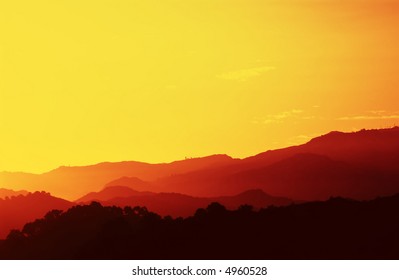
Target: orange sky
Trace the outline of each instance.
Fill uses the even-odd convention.
[[[0,170],[42,172],[63,165],[82,165],[104,161],[137,160],[151,162],[160,162],[224,152],[235,157],[244,157],[266,150],[305,142],[314,136],[333,130],[351,131],[363,128],[381,128],[399,124],[398,80],[399,66],[399,1],[357,0],[274,1],[270,0],[175,0],[153,1],[111,0],[59,0],[17,0],[0,2]]]

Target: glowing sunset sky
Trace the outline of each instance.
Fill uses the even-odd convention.
[[[270,149],[306,142],[311,137],[333,130],[351,131],[356,129],[388,127],[399,123],[399,35],[399,1],[369,0],[330,1],[314,0],[305,1],[205,0],[166,0],[162,1],[106,0],[17,0],[0,2],[0,170],[42,172],[63,165],[84,165],[104,161],[136,160],[150,162],[161,162],[225,152],[233,157],[244,157]]]

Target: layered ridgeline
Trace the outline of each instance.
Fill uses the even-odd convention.
[[[267,194],[260,190],[249,190],[234,196],[206,197],[196,197],[175,193],[162,193],[140,192],[133,190],[128,187],[117,186],[113,187],[105,187],[101,192],[91,193],[75,202],[82,204],[87,204],[93,201],[99,202],[104,205],[111,206],[118,206],[123,208],[125,206],[136,206],[145,207],[150,211],[154,212],[162,216],[185,217],[193,215],[198,208],[204,208],[214,202],[221,203],[231,210],[239,208],[242,205],[250,205],[257,209],[273,205],[276,206],[288,205],[294,203],[292,200],[281,197],[274,197]]]
[[[228,252],[229,242],[241,248],[236,255],[211,255],[222,258],[340,258],[397,258],[398,223],[390,217],[397,212],[399,185],[399,127],[390,129],[367,130],[351,133],[332,132],[301,145],[262,153],[245,159],[233,159],[225,154],[161,164],[152,164],[135,162],[105,163],[81,167],[62,167],[43,174],[12,173],[0,172],[0,216],[0,239],[8,238],[6,242],[1,241],[0,252],[4,258],[92,258],[95,251],[99,258],[146,258],[146,251],[140,246],[169,249],[168,256],[157,250],[158,258],[214,258],[206,255],[211,245],[224,244],[225,248],[219,252]],[[272,251],[244,251],[251,246],[267,249],[268,240],[276,240]],[[124,250],[116,251],[120,243],[129,240],[127,248],[136,248],[135,256]],[[189,255],[186,249],[194,243],[198,244],[197,255]],[[212,238],[215,244],[198,242]],[[35,251],[39,247],[47,251],[42,255]],[[164,239],[174,241],[168,245],[163,244]],[[306,243],[303,247],[296,244],[301,240]],[[137,233],[136,225],[144,230]],[[330,199],[330,197],[344,197],[345,199]],[[186,236],[177,235],[181,232],[190,234]],[[76,213],[83,214],[80,221]],[[316,200],[325,202],[305,203]],[[85,221],[92,215],[93,221]],[[61,242],[57,246],[50,242]]]
[[[160,164],[152,164],[137,162],[101,163],[96,165],[80,167],[61,167],[43,174],[12,173],[4,172],[0,173],[0,187],[23,189],[30,191],[42,190],[72,201],[80,198],[91,192],[98,192],[105,186],[126,186],[141,192],[156,192],[177,193],[198,197],[212,197],[237,195],[250,189],[259,189],[272,196],[285,197],[295,200],[320,200],[327,199],[331,196],[340,196],[358,199],[370,199],[383,195],[391,195],[399,192],[399,127],[389,129],[365,130],[351,133],[333,132],[313,139],[306,144],[282,149],[269,151],[244,159],[234,159],[224,154]]]
[[[89,194],[74,202],[55,197],[46,192],[38,192],[9,197],[0,200],[0,239],[5,239],[11,230],[20,230],[27,223],[43,217],[52,210],[66,210],[72,206],[79,205],[89,204],[93,201],[98,201],[105,205],[124,207],[128,206],[132,207],[141,206],[162,216],[183,217],[187,217],[194,214],[198,208],[203,208],[214,202],[225,204],[227,208],[232,210],[237,209],[242,205],[252,205],[257,209],[273,205],[275,206],[288,205],[294,203],[291,200],[280,197],[273,197],[260,190],[251,190],[235,196],[230,196],[207,198],[194,197],[175,193],[158,193],[142,192],[136,191],[128,187],[106,187],[99,192]]]
[[[47,214],[44,218],[25,225],[21,231],[12,231],[6,240],[0,243],[0,259],[311,259],[399,259],[399,221],[395,215],[399,210],[399,195],[362,202],[339,198],[333,198],[323,202],[311,202],[295,205],[268,208],[255,211],[250,206],[243,206],[236,210],[230,211],[220,204],[214,202],[205,208],[198,209],[192,217],[174,219],[170,217],[162,217],[141,207],[105,207],[95,201],[89,205],[78,205],[65,212],[55,210]]]
[[[48,193],[42,192],[36,192],[34,193],[20,194],[16,196],[8,196],[4,199],[0,198],[0,239],[3,239],[7,236],[11,229],[20,229],[27,223],[43,217],[47,213],[53,209],[66,210],[74,205],[74,203],[58,198],[52,196]]]
[[[223,155],[214,155],[209,157],[189,159],[170,163],[153,164],[131,161],[113,163],[109,162],[105,162],[90,166],[72,167],[63,166],[43,174],[34,174],[19,172],[0,172],[0,187],[13,188],[22,188],[31,191],[44,190],[58,197],[62,197],[69,200],[75,200],[87,193],[100,190],[108,183],[122,177],[135,177],[143,181],[152,182],[160,178],[189,172],[206,168],[222,166],[236,161],[230,157]],[[136,190],[143,191],[143,186],[136,186]]]
[[[8,197],[8,198],[20,195],[27,195],[28,193],[27,191],[23,190],[18,190],[18,191],[2,188],[0,188],[0,199],[4,199]]]

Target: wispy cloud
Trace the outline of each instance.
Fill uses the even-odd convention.
[[[255,118],[251,121],[253,124],[273,124],[277,123],[278,124],[283,123],[289,121],[295,123],[299,121],[307,121],[317,119],[321,119],[321,118],[307,113],[303,110],[299,109],[291,109],[293,110],[284,111],[276,114],[272,114],[260,117],[261,116],[259,116]]]
[[[366,114],[359,115],[345,116],[337,118],[337,120],[386,120],[399,119],[399,112],[388,112],[384,110],[375,110],[371,111],[367,111]]]
[[[277,114],[268,115],[262,118],[258,118],[252,122],[255,123],[261,123],[266,124],[277,123],[281,123],[287,119],[292,118],[299,118],[299,116],[305,111],[297,109],[293,109],[289,111],[285,111]]]
[[[272,66],[262,66],[264,67],[259,67],[246,69],[242,69],[237,71],[233,71],[217,75],[218,78],[226,80],[232,80],[239,81],[243,82],[248,80],[251,78],[262,75],[264,73],[270,71],[277,69],[276,68]]]

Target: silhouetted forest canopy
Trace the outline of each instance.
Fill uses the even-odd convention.
[[[0,259],[7,259],[399,259],[399,195],[369,201],[358,201],[339,198],[333,198],[323,202],[313,202],[277,207],[273,206],[255,212],[250,205],[244,205],[235,211],[228,210],[220,203],[212,203],[205,209],[198,209],[193,217],[172,219],[170,216],[162,217],[142,207],[105,207],[97,202],[86,205],[75,206],[66,211],[54,210],[47,213],[44,218],[25,225],[21,231],[15,230],[11,231],[6,240],[0,243]]]

